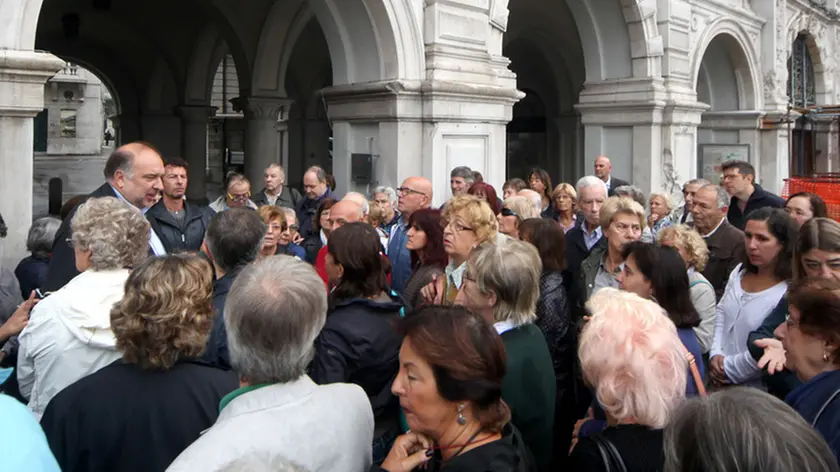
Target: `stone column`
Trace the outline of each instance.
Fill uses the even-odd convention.
[[[784,180],[789,177],[791,164],[790,133],[786,122],[788,118],[785,114],[777,112],[775,113],[767,113],[764,118],[765,124],[760,132],[760,151],[757,162],[753,162],[758,174],[757,178],[762,186],[767,190],[778,194],[782,191]],[[789,119],[795,120],[799,115],[794,112]]]
[[[45,52],[0,49],[0,141],[0,212],[8,228],[8,236],[0,241],[0,264],[10,268],[26,255],[26,241],[29,228],[32,222],[33,200],[33,118],[44,108],[44,83],[65,65],[65,61]]]
[[[140,140],[140,126],[139,117],[136,113],[124,112],[123,113],[112,118],[112,122],[116,131],[116,144],[117,146]]]
[[[208,200],[206,187],[207,153],[207,125],[209,120],[215,113],[217,107],[205,106],[195,106],[185,105],[177,108],[177,112],[181,119],[181,129],[182,137],[181,142],[182,156],[189,163],[188,176],[187,199],[203,204]]]
[[[143,113],[140,118],[141,139],[155,146],[160,152],[163,157],[177,156],[181,154],[181,123],[180,118],[171,112],[153,111]]]
[[[245,155],[245,176],[251,181],[252,193],[262,188],[264,169],[273,163],[280,163],[279,145],[276,126],[280,113],[292,104],[292,100],[286,98],[264,97],[238,97],[232,100],[235,111],[243,111],[246,120],[245,143],[244,149]]]

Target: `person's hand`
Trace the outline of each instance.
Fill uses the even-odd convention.
[[[433,455],[433,442],[427,437],[418,433],[410,432],[398,437],[381,466],[381,468],[389,472],[410,472],[420,465],[425,463],[430,460]]]
[[[437,275],[433,277],[432,282],[431,282],[421,289],[421,294],[426,304],[439,305],[443,303],[444,287],[444,281],[442,277]]]
[[[772,375],[785,369],[786,357],[786,353],[780,340],[773,338],[766,338],[757,340],[753,343],[764,350],[762,357],[758,362],[758,367],[763,369],[766,367],[768,373]]]
[[[28,324],[30,312],[33,306],[41,300],[36,298],[35,291],[32,291],[29,298],[22,304],[18,306],[18,307],[11,317],[0,327],[0,341],[4,341],[11,337],[19,334],[26,326]]]
[[[299,245],[304,241],[304,238],[299,234],[301,233],[295,233],[295,235],[292,239],[292,242]]]
[[[724,367],[724,356],[720,355],[715,355],[710,361],[710,369],[709,373],[711,378],[713,382],[719,385],[727,385],[731,383],[726,375]]]

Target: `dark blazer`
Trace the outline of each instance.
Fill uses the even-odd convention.
[[[223,397],[239,387],[238,375],[196,361],[180,360],[170,370],[143,369],[136,365],[119,360],[72,384],[57,394],[47,406],[41,422],[52,452],[64,472],[133,472],[164,471],[176,457],[200,436],[201,432],[211,427],[218,416],[219,404]]]
[[[207,228],[214,213],[208,206],[200,207],[185,201],[184,203],[185,217],[182,226],[166,208],[162,200],[147,211],[146,216],[153,230],[158,236],[168,254],[187,251],[196,252],[200,250]]]
[[[318,234],[313,231],[313,220],[315,217],[317,210],[321,203],[326,198],[335,198],[335,196],[329,188],[321,197],[314,199],[305,198],[301,199],[296,209],[297,216],[299,224],[299,233],[304,239],[312,234]]]
[[[739,198],[732,196],[728,211],[727,218],[730,224],[736,228],[743,231],[746,223],[746,218],[750,212],[763,207],[784,208],[786,201],[780,197],[763,189],[759,184],[754,184],[755,190],[750,196],[743,212],[738,206]]]
[[[282,190],[275,203],[275,205],[292,209],[296,209],[298,205],[303,198],[299,191],[287,185],[284,185]],[[263,189],[252,197],[252,201],[259,207],[269,204],[265,193],[265,189]]]
[[[213,306],[216,314],[207,344],[207,347],[202,357],[204,361],[214,366],[227,370],[231,369],[226,330],[224,322],[224,307],[226,300],[228,294],[236,277],[240,271],[236,271],[228,273],[214,281],[213,290]]]
[[[629,182],[623,180],[615,177],[611,176],[610,182],[610,186],[608,190],[608,196],[610,197],[615,195],[615,189],[621,186],[625,186],[630,185]]]
[[[566,234],[566,268],[563,272],[563,282],[569,297],[568,302],[574,315],[575,308],[579,304],[578,295],[581,291],[576,285],[579,279],[581,263],[588,257],[590,251],[585,244],[582,226],[582,222],[574,228],[570,230]],[[583,217],[579,217],[578,221],[583,221]],[[593,247],[597,246],[598,242]]]
[[[714,287],[717,300],[719,301],[723,294],[730,274],[735,267],[744,260],[745,255],[744,236],[743,232],[733,226],[728,221],[724,221],[713,235],[705,239],[709,252],[709,260],[702,274]]]
[[[109,183],[105,183],[82,200],[74,207],[63,221],[56,234],[53,245],[49,267],[45,282],[41,288],[45,291],[57,291],[80,273],[76,269],[74,251],[65,240],[71,236],[71,221],[79,206],[89,198],[110,197],[119,198]]]

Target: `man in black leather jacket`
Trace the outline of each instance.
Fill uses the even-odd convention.
[[[146,216],[155,232],[159,237],[168,254],[185,251],[195,252],[200,250],[212,213],[208,207],[200,206],[190,203],[185,199],[185,195],[188,183],[188,164],[183,158],[168,158],[165,162],[165,174],[163,180],[163,196],[159,202],[149,209]]]

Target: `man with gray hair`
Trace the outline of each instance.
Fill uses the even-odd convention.
[[[155,204],[163,188],[164,164],[159,152],[148,143],[136,142],[124,145],[113,151],[105,163],[104,173],[106,183],[90,194],[87,198],[106,197],[114,197],[126,202],[140,210],[144,213]],[[67,241],[72,237],[70,225],[76,210],[74,207],[63,222],[56,234],[47,276],[42,289],[46,291],[56,291],[64,286],[79,273],[76,267],[74,250]],[[150,232],[150,254],[166,255],[165,247],[153,229]],[[79,200],[77,207],[86,200]]]
[[[19,282],[23,299],[27,299],[33,291],[41,287],[46,277],[52,248],[56,233],[61,224],[61,220],[51,217],[44,217],[36,220],[29,228],[26,246],[31,255],[20,261],[14,272]]]
[[[258,206],[273,205],[295,209],[302,199],[300,192],[296,189],[286,186],[286,171],[280,164],[273,163],[265,169],[264,178],[265,187],[253,197],[253,202]]]
[[[230,356],[233,368],[240,377],[242,387],[223,398],[217,423],[180,455],[167,470],[171,472],[192,471],[218,471],[226,464],[256,455],[265,459],[293,458],[300,466],[313,471],[366,471],[371,465],[374,418],[367,395],[359,386],[342,383],[317,386],[305,372],[314,355],[314,342],[325,324],[328,304],[323,284],[309,264],[286,256],[272,256],[245,268],[233,284],[225,306],[225,326],[229,335]]]
[[[577,280],[581,264],[589,255],[592,249],[597,245],[602,245],[606,248],[606,240],[602,238],[603,234],[600,224],[600,212],[601,208],[608,198],[608,190],[604,181],[595,176],[585,176],[576,183],[576,190],[578,195],[577,206],[578,211],[582,214],[582,218],[578,218],[578,225],[566,233],[566,269],[563,274],[564,284],[570,294],[570,306],[576,306],[576,301],[571,298],[582,290],[572,290],[572,284]]]
[[[354,192],[349,192],[344,196],[342,200],[351,201],[355,203],[360,207],[363,219],[369,215],[370,209],[369,201],[362,193],[353,191]]]
[[[463,166],[459,166],[452,169],[450,176],[450,186],[452,197],[466,195],[468,191],[474,182],[474,176],[472,171],[469,167]]]
[[[694,205],[694,196],[699,188],[712,183],[707,180],[700,178],[687,181],[683,186],[682,192],[684,199],[684,205],[682,209],[682,215],[680,219],[680,223],[683,224],[693,221],[691,211]]]
[[[396,192],[392,187],[380,186],[375,188],[371,198],[374,201],[382,208],[384,215],[383,221],[381,228],[386,232],[384,233],[390,235],[392,226],[399,220],[400,214],[397,210],[398,201],[398,197]]]
[[[202,249],[214,266],[216,278],[213,288],[213,304],[216,315],[203,359],[212,364],[228,370],[231,367],[224,321],[224,312],[225,302],[236,278],[243,269],[257,259],[267,228],[257,212],[247,208],[234,208],[218,213],[212,218],[206,234]]]
[[[692,208],[693,226],[704,239],[709,250],[709,260],[704,270],[703,274],[715,289],[716,297],[718,302],[723,295],[730,274],[735,267],[743,261],[745,254],[744,233],[727,221],[727,215],[730,197],[726,190],[721,187],[709,184],[698,189],[694,195]]]

